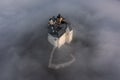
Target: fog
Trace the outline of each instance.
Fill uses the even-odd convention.
[[[63,0],[20,0],[1,0],[0,3],[0,80],[120,80],[120,41],[120,14],[120,4],[119,0]],[[50,52],[53,47],[49,44],[47,40],[47,26],[48,20],[52,15],[56,16],[60,12],[71,24],[74,31],[74,35],[72,43],[69,46],[69,48],[62,48],[61,50],[66,52],[71,51],[77,60],[71,65],[67,67],[57,70],[53,70],[48,68],[48,61],[50,56]]]

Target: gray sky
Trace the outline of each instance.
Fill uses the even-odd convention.
[[[120,41],[120,14],[120,4],[119,0],[33,0],[2,0],[0,3],[0,80],[120,80]],[[74,36],[73,41],[68,48],[63,50],[67,51],[71,50],[76,58],[76,61],[70,66],[56,71],[48,69],[47,67],[50,54],[49,53],[52,49],[50,45],[47,40],[47,22],[50,17],[59,13],[61,13],[64,17],[70,21],[73,27],[74,32]]]

